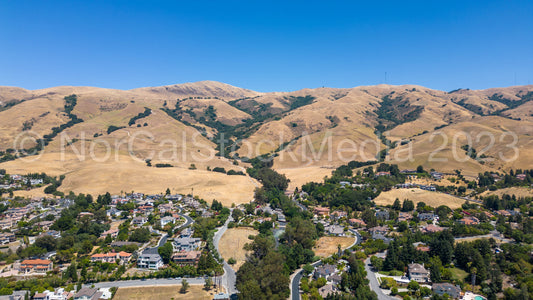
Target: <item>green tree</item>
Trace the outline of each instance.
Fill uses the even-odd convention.
[[[433,256],[435,257],[430,258],[430,278],[432,282],[437,283],[441,282],[442,280],[442,267],[443,269],[442,263],[439,257],[437,256]]]
[[[420,289],[420,287],[419,283],[413,280],[412,280],[408,283],[407,288],[409,290],[410,294],[413,294]]]
[[[211,289],[213,285],[213,281],[212,281],[211,277],[207,277],[205,280],[204,287],[205,290],[209,290]]]
[[[403,202],[402,209],[400,209],[404,212],[408,212],[413,211],[415,207],[413,201],[406,199]]]
[[[186,281],[188,280],[182,279],[181,283],[180,292],[180,293],[184,294],[187,293],[189,287],[189,283]]]
[[[376,270],[377,271],[381,271],[383,267],[383,262],[385,261],[381,258],[376,256],[371,256],[370,260],[372,265]]]
[[[169,264],[169,263],[171,260],[173,253],[173,247],[171,243],[170,242],[166,242],[164,245],[158,248],[158,252],[162,259],[165,264]]]
[[[397,210],[395,211],[400,211],[402,207],[399,199],[397,198],[396,198],[392,206],[392,209]]]

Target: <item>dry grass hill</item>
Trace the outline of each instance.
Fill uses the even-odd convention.
[[[419,165],[447,172],[459,169],[469,176],[484,170],[497,170],[504,172],[510,168],[533,168],[533,85],[481,90],[462,89],[450,92],[439,91],[413,85],[393,86],[388,85],[366,86],[344,89],[322,88],[290,92],[260,93],[211,81],[124,90],[64,86],[32,91],[13,87],[0,87],[0,159],[5,160],[0,167],[14,173],[41,172],[67,176],[60,190],[92,193],[129,191],[162,192],[168,187],[175,191],[186,193],[191,191],[209,200],[218,199],[226,204],[247,202],[252,199],[257,182],[247,176],[228,175],[207,170],[216,167],[243,172],[248,165],[241,158],[275,153],[274,168],[289,176],[292,188],[312,180],[320,180],[331,173],[332,169],[351,160],[373,160],[389,146],[389,154],[380,156],[387,161],[399,164],[401,168],[413,168]],[[35,137],[47,141],[39,155],[12,159],[17,150],[35,147]],[[469,144],[478,156],[468,157],[464,147]],[[167,168],[155,168],[158,163],[169,164]],[[67,101],[69,95],[76,95],[74,103]],[[151,159],[152,167],[147,166],[146,159]]]

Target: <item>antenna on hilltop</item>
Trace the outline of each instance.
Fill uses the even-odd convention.
[[[387,84],[387,72],[385,72],[385,84]]]

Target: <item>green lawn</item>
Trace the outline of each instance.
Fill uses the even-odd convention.
[[[453,278],[459,280],[464,281],[464,280],[468,275],[469,274],[465,271],[461,269],[457,268],[450,268],[449,270],[451,271],[452,275]]]
[[[404,273],[401,271],[395,270],[391,270],[393,271],[379,271],[378,273],[383,275],[390,276],[402,276]]]

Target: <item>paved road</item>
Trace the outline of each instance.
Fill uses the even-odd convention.
[[[365,263],[365,269],[367,273],[367,277],[369,280],[369,285],[371,290],[373,291],[377,294],[378,300],[386,300],[397,299],[395,298],[387,295],[383,293],[383,292],[379,286],[379,284],[374,273],[371,269],[370,258],[367,258],[364,263]]]
[[[301,295],[299,287],[301,279],[302,279],[303,275],[303,269],[297,269],[291,278],[290,287],[290,299],[293,300],[299,300],[301,299]],[[361,241],[361,237],[357,231],[352,229],[348,230],[354,234],[355,234],[355,240],[353,244],[346,248],[350,248],[360,243]],[[311,265],[316,268],[322,264],[322,263],[319,259],[319,261],[312,263]]]
[[[162,247],[166,242],[169,236],[165,233],[159,241],[158,245],[156,247],[148,248],[143,251],[143,254],[158,254],[158,248]],[[194,222],[193,219],[186,215],[181,213],[177,213],[186,219],[186,222],[179,227],[180,228],[184,228],[190,225]]]
[[[106,282],[102,282],[96,283],[93,285],[97,288],[122,287],[134,287],[151,286],[174,285],[180,285],[182,281],[182,278],[177,279],[171,278],[167,278],[163,279],[157,279],[135,280],[122,281]],[[205,278],[184,278],[189,284],[194,285],[201,285],[205,284]],[[87,287],[93,284],[88,284],[87,283]]]
[[[231,295],[235,294],[238,292],[236,288],[236,273],[229,265],[225,260],[223,266],[224,270],[224,274],[222,277],[222,284],[225,288],[228,294]],[[221,238],[227,229],[227,226],[233,219],[230,212],[230,215],[223,226],[218,229],[214,236],[213,242],[216,249],[220,254],[219,247],[219,243]],[[231,213],[233,210],[231,208]]]

